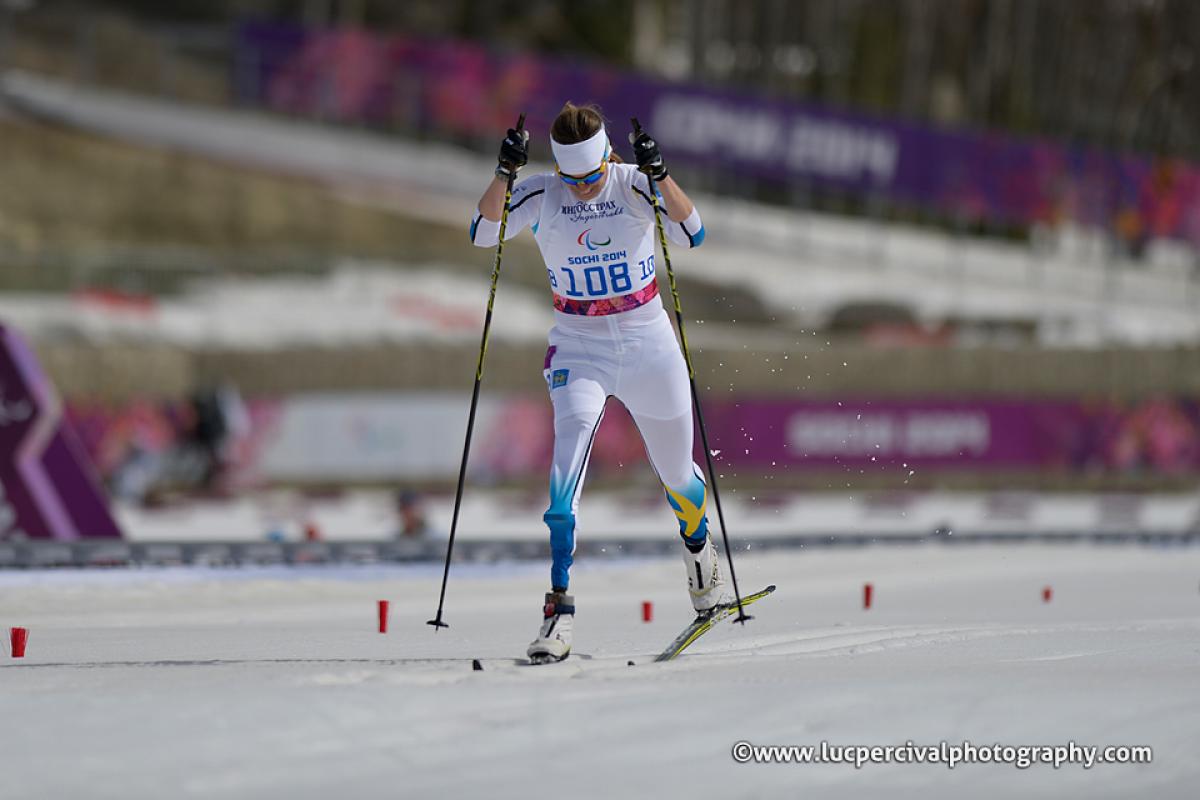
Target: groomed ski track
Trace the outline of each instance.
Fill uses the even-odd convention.
[[[782,551],[737,555],[738,578],[744,586],[780,585],[745,628],[726,621],[673,663],[650,663],[690,617],[678,558],[581,562],[572,585],[579,607],[574,655],[567,662],[530,669],[518,663],[537,625],[546,566],[529,562],[456,566],[451,573],[443,632],[425,625],[435,610],[441,565],[0,571],[0,623],[31,629],[26,659],[0,658],[0,698],[7,722],[0,736],[6,797],[526,797],[545,791],[577,797],[1093,797],[1190,797],[1200,773],[1193,746],[1200,735],[1196,666],[1200,651],[1200,549],[1079,544]],[[738,764],[729,753],[742,740],[765,745],[930,745],[967,740],[976,745],[1150,745],[1155,759],[1149,765],[1045,766],[906,764]],[[392,601],[391,631],[377,634],[374,606],[379,598]],[[862,609],[862,583],[874,584],[874,607]],[[654,602],[654,622],[641,622],[641,602]]]

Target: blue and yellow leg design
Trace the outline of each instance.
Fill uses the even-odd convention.
[[[706,516],[707,494],[707,486],[697,470],[688,485],[678,492],[663,484],[669,502],[679,522],[681,538],[690,549],[698,550],[704,543],[708,534],[708,525]]]

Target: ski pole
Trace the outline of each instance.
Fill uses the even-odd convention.
[[[516,171],[511,169],[507,178],[504,203],[500,221],[499,236],[491,278],[490,290],[484,323],[464,446],[456,492],[455,502],[447,549],[443,578],[436,617],[426,623],[437,629],[450,626],[442,620],[448,577],[461,503],[473,429],[480,391],[484,363],[488,342],[499,275],[506,228]],[[522,112],[516,127],[518,134],[522,132],[525,116]]]
[[[694,369],[687,340],[679,295],[670,260],[667,239],[661,217],[661,211],[654,179],[648,175],[651,203],[654,210],[657,231],[674,305],[676,319],[680,335],[682,350],[688,371],[693,404],[704,450],[711,488],[718,515],[736,601],[738,609],[738,616],[735,622],[743,623],[752,618],[744,613],[725,524],[722,506],[720,501],[716,475],[699,398]],[[636,117],[631,119],[634,139],[643,132]]]

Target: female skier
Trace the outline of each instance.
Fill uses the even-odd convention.
[[[644,132],[632,142],[638,166],[626,165],[613,153],[599,108],[566,103],[549,132],[557,170],[523,179],[513,190],[506,229],[506,240],[530,225],[546,265],[555,312],[543,369],[554,411],[554,447],[546,521],[552,549],[551,591],[546,594],[541,628],[526,652],[534,662],[566,659],[571,649],[575,603],[568,591],[575,541],[577,508],[591,447],[609,396],[616,396],[628,409],[642,437],[651,463],[678,519],[691,600],[699,613],[721,602],[724,582],[706,519],[706,484],[693,458],[693,426],[689,380],[684,359],[660,296],[655,273],[656,225],[647,176],[654,179],[660,204],[671,221],[665,223],[668,237],[679,246],[699,247],[705,231],[693,203],[668,174],[657,143]],[[509,130],[501,146],[495,178],[482,196],[469,230],[473,244],[483,248],[497,245],[507,179],[527,163],[529,132]]]

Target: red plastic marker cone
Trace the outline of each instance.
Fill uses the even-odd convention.
[[[378,600],[378,631],[382,634],[387,633],[388,623],[389,601],[385,600]]]
[[[870,609],[872,605],[873,595],[873,584],[869,583],[865,583],[863,587],[863,606],[864,610]]]
[[[1042,596],[1043,602],[1048,603],[1052,600],[1053,591],[1051,586],[1045,586],[1042,591]]]
[[[642,618],[643,622],[648,623],[652,621],[653,615],[653,605],[651,601],[643,601],[642,606]]]
[[[25,652],[28,639],[28,632],[27,628],[21,627],[11,627],[11,653],[13,658],[21,658],[25,656]]]

